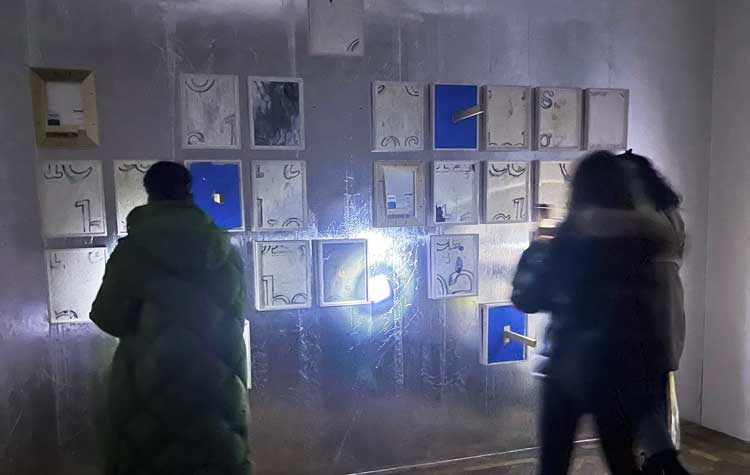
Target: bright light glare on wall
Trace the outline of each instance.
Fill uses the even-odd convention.
[[[371,302],[375,304],[383,302],[390,298],[392,295],[392,291],[391,284],[387,276],[383,274],[379,274],[369,279],[369,294]]]
[[[371,265],[381,263],[386,261],[393,246],[393,239],[390,237],[373,230],[369,230],[358,235],[355,237],[362,239],[367,239],[368,243],[368,259]]]

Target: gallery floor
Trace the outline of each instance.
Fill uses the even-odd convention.
[[[692,474],[731,475],[750,475],[750,444],[692,424],[685,424],[682,429],[683,446],[682,451],[682,459]],[[441,466],[423,466],[389,471],[367,472],[373,474],[410,474],[455,475],[467,474],[474,475],[535,475],[537,467],[536,450],[529,450],[516,453],[468,459]],[[603,475],[608,474],[596,442],[580,443],[576,450],[571,475]]]

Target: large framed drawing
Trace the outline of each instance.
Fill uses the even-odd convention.
[[[483,209],[484,223],[512,223],[527,222],[529,217],[531,182],[531,163],[525,162],[487,161],[484,167],[484,188]]]
[[[581,148],[582,124],[582,91],[576,88],[541,87],[536,89],[536,95],[535,99],[536,105],[535,138],[535,148],[539,150],[577,150]]]
[[[309,52],[313,55],[362,56],[364,51],[364,0],[308,0],[309,42]]]
[[[432,199],[431,224],[437,225],[446,224],[477,224],[479,220],[480,161],[433,161],[432,166]]]
[[[446,234],[430,236],[430,254],[428,265],[429,284],[428,289],[428,297],[432,299],[439,299],[478,295],[478,274],[479,234]]]
[[[292,231],[306,228],[308,223],[306,173],[306,161],[273,161],[257,160],[251,162],[252,170],[252,198],[253,206],[252,231]]]
[[[373,196],[375,212],[375,227],[385,227],[423,226],[425,222],[425,180],[424,163],[420,161],[376,161],[374,165],[374,192]]]
[[[242,171],[241,161],[185,161],[186,165],[193,177],[193,196],[195,204],[211,216],[216,225],[229,231],[245,231]]]
[[[297,241],[286,240],[282,241],[254,241],[255,278],[255,307],[259,311],[311,308],[311,248],[310,241]]]
[[[31,88],[37,144],[41,146],[64,147],[93,147],[99,145],[98,118],[94,72],[85,70],[76,70],[31,68]]]
[[[146,204],[148,199],[143,180],[147,171],[157,161],[135,160],[116,160],[114,163],[114,176],[116,203],[117,231],[119,235],[123,235],[127,234],[127,216],[134,208]]]
[[[526,337],[529,328],[527,315],[519,311],[509,303],[480,304],[482,330],[481,363],[485,365],[491,365],[523,361],[527,359],[527,348],[521,342],[510,340],[505,337],[505,331],[507,330]]]
[[[41,161],[40,194],[42,211],[43,233],[46,238],[86,236],[106,236],[107,232],[102,179],[102,163],[98,161]]]
[[[591,150],[627,150],[629,102],[629,89],[586,89],[585,94],[585,114],[586,118],[584,132],[584,148]]]
[[[232,75],[188,74],[180,74],[181,105],[181,120],[182,128],[181,139],[182,149],[241,149],[239,94],[239,83],[238,76]]]
[[[304,150],[305,145],[303,80],[299,78],[275,77],[249,77],[248,82],[251,141],[251,148],[256,149],[285,150]]]
[[[45,251],[49,294],[49,313],[50,323],[79,323],[91,321],[89,315],[93,304],[104,276],[107,253],[106,248],[100,247],[67,249],[53,249]]]
[[[567,213],[570,190],[570,184],[572,180],[575,167],[575,162],[571,161],[536,161],[535,206],[546,205],[549,210],[549,218],[559,220],[564,218]]]
[[[478,150],[479,130],[477,115],[472,115],[467,118],[455,122],[453,115],[480,106],[479,87],[475,85],[464,85],[434,84],[431,89],[432,93],[433,121],[433,149],[438,150]]]
[[[323,307],[361,305],[369,303],[368,294],[368,274],[367,239],[355,239],[353,240],[322,240],[316,241],[318,280],[318,291],[319,305]]]
[[[485,113],[484,128],[484,145],[486,150],[501,151],[523,150],[530,148],[531,128],[531,88],[526,86],[497,86],[489,85],[483,87],[483,100]]]
[[[372,123],[373,151],[412,151],[424,149],[425,98],[425,83],[403,82],[374,81],[372,85]]]

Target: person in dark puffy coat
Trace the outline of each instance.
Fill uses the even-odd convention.
[[[102,330],[120,339],[112,364],[109,394],[110,403],[106,447],[106,475],[250,475],[248,441],[247,358],[243,335],[243,309],[246,295],[242,259],[230,243],[227,234],[216,226],[209,217],[192,203],[190,174],[183,166],[169,162],[159,162],[151,167],[144,180],[150,203],[133,210],[128,217],[128,236],[120,240],[107,264],[104,280],[92,308],[91,318]]]
[[[624,161],[607,152],[596,152],[583,159],[577,167],[572,186],[569,215],[557,230],[554,237],[536,240],[522,256],[514,279],[512,301],[517,308],[528,313],[551,312],[545,351],[549,358],[540,372],[544,374],[541,423],[541,475],[567,474],[578,421],[583,414],[590,413],[594,416],[610,470],[614,475],[640,473],[633,450],[638,429],[650,407],[638,407],[637,400],[651,402],[644,394],[644,388],[651,387],[663,370],[664,364],[651,362],[654,356],[644,344],[644,337],[652,328],[650,306],[654,260],[675,246],[673,229],[666,218],[651,207],[638,207],[632,190],[631,175]],[[610,213],[618,213],[624,218],[615,220],[604,230],[596,223]]]

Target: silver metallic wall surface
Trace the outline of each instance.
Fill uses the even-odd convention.
[[[372,162],[377,159],[570,159],[578,154],[458,152],[370,153],[370,82],[374,79],[629,88],[631,92],[630,142],[637,152],[652,156],[685,195],[685,216],[692,239],[685,270],[689,339],[680,380],[683,415],[698,420],[705,303],[706,207],[711,103],[713,3],[701,0],[367,0],[364,58],[312,57],[307,52],[307,12],[305,0],[4,0],[0,6],[0,62],[4,76],[0,114],[0,183],[0,265],[0,474],[97,474],[96,427],[105,373],[115,343],[92,326],[48,326],[42,246],[75,246],[92,243],[79,238],[42,243],[34,171],[37,158],[104,159],[109,229],[115,229],[111,159],[243,159],[247,179],[250,159],[297,158],[307,160],[312,230],[282,237],[369,237],[372,275],[387,273],[397,287],[393,300],[385,305],[258,313],[250,309],[253,348],[252,443],[257,474],[338,474],[529,447],[535,444],[538,383],[529,376],[529,363],[486,368],[478,363],[480,343],[477,303],[507,299],[513,267],[529,236],[526,225],[453,227],[444,231],[481,233],[481,297],[436,301],[426,299],[426,242],[434,228],[371,229]],[[238,74],[241,78],[243,144],[249,144],[245,75],[299,76],[304,78],[307,149],[302,152],[180,150],[176,76],[181,72]],[[96,76],[101,146],[89,151],[36,149],[33,144],[27,65],[94,69]],[[251,235],[236,237],[247,251]],[[114,245],[114,238],[93,240],[94,244]],[[253,283],[248,252],[248,284]]]

